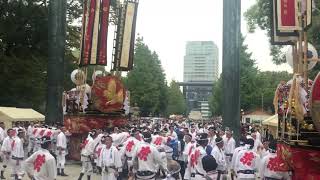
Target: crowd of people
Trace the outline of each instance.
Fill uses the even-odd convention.
[[[94,172],[100,174],[102,180],[132,179],[153,179],[157,178],[170,179],[200,180],[245,179],[255,179],[259,177],[265,180],[290,179],[290,173],[278,169],[276,154],[277,143],[272,136],[260,133],[260,126],[242,126],[241,136],[238,143],[234,140],[232,129],[227,127],[223,129],[220,121],[213,121],[209,123],[194,123],[181,120],[177,121],[161,120],[157,121],[145,120],[143,122],[130,124],[126,127],[118,127],[102,129],[92,129],[80,145],[82,166],[78,179],[91,179]],[[11,173],[11,177],[16,180],[28,175],[31,179],[40,180],[52,180],[60,176],[68,176],[65,170],[66,155],[68,154],[68,138],[71,134],[62,126],[57,125],[53,127],[37,124],[30,124],[26,129],[18,124],[13,128],[5,129],[4,124],[0,123],[1,158],[3,162],[1,169],[1,179],[5,179],[4,173]]]

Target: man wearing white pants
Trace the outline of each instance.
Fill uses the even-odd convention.
[[[65,162],[65,157],[67,153],[66,148],[67,150],[67,141],[65,133],[66,131],[65,127],[62,127],[60,132],[57,137],[57,148],[56,152],[57,160],[57,175],[65,176],[69,176],[64,172]]]
[[[13,141],[11,145],[12,151],[11,163],[12,169],[12,173],[11,175],[13,179],[17,179],[20,180],[22,179],[22,175],[23,173],[21,165],[24,158],[23,140],[24,134],[25,133],[23,129],[19,129],[18,132],[17,136]]]
[[[103,149],[101,153],[102,163],[101,161],[102,175],[102,180],[117,180],[117,179],[119,175],[120,168],[122,167],[121,156],[120,152],[118,151],[116,147],[112,145],[112,137],[110,136],[104,136],[103,139],[105,143],[105,147]]]

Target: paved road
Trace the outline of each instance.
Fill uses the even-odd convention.
[[[79,174],[81,170],[81,165],[79,164],[68,164],[65,169],[65,173],[69,175],[70,176],[65,177],[59,176],[57,176],[57,180],[77,180],[79,176]],[[5,174],[6,179],[9,180],[10,180],[10,176],[11,170],[10,168],[7,168]],[[93,175],[91,178],[91,180],[100,180],[101,178],[101,176],[99,175]],[[27,178],[25,174],[25,178],[24,176],[23,180],[29,180],[28,176]],[[83,180],[85,180],[88,178],[84,177],[83,176]]]

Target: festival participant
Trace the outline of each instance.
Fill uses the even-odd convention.
[[[69,176],[64,172],[65,164],[65,157],[67,154],[67,139],[65,134],[66,130],[65,126],[60,128],[61,132],[58,134],[57,139],[56,145],[57,147],[56,151],[57,163],[57,175],[65,176]]]
[[[11,144],[12,151],[11,155],[12,154],[11,160],[12,172],[11,176],[15,178],[16,179],[22,179],[21,175],[23,174],[22,172],[21,165],[24,158],[24,150],[23,148],[25,131],[24,133],[23,129],[19,129],[18,132],[17,136],[14,139]]]
[[[197,143],[197,147],[195,149],[191,154],[189,157],[188,162],[188,164],[184,178],[185,179],[195,180],[202,179],[205,177],[206,173],[205,169],[204,171],[202,160],[207,154],[205,149],[208,143],[208,134],[204,133],[202,133],[198,135],[196,139]]]
[[[260,178],[264,180],[290,180],[291,178],[290,174],[288,171],[284,171],[280,169],[279,169],[281,161],[278,160],[276,149],[277,151],[277,142],[274,140],[270,142],[269,147],[269,152],[266,156],[262,158],[260,168],[259,167]]]
[[[208,133],[208,137],[209,139],[208,146],[209,144],[212,148],[215,147],[215,139],[217,138],[215,130],[215,128],[211,126],[210,128],[209,126]]]
[[[254,146],[254,140],[252,139],[247,139],[247,141],[246,143],[248,148],[241,151],[239,153],[236,160],[235,161],[235,168],[237,171],[237,175],[239,180],[254,180],[257,178],[256,177],[255,173],[258,168],[260,161],[260,156],[253,150]]]
[[[1,171],[1,179],[5,179],[4,176],[4,172],[6,168],[7,168],[10,163],[11,158],[12,154],[12,144],[14,143],[14,139],[15,131],[11,128],[10,127],[7,131],[7,135],[9,135],[5,138],[4,138],[2,146],[1,145],[1,150],[3,157],[2,156],[3,162],[3,169]]]
[[[239,141],[239,145],[240,145],[239,147],[235,148],[232,158],[231,164],[230,166],[231,172],[231,176],[238,176],[236,175],[237,169],[235,169],[235,162],[238,156],[239,152],[246,149],[245,145],[246,143],[246,139],[243,137],[241,137]]]
[[[144,142],[142,142],[137,146],[133,155],[134,164],[138,164],[138,167],[134,167],[136,168],[136,177],[138,180],[149,179],[154,180],[159,166],[163,168],[166,172],[168,172],[167,168],[167,164],[164,163],[161,158],[160,154],[156,148],[152,145],[150,144],[152,139],[151,134],[150,132],[143,132],[143,138]]]
[[[133,170],[132,172],[133,163],[133,159],[132,159],[135,148],[137,147],[140,142],[137,138],[136,140],[137,129],[134,128],[130,130],[130,136],[124,143],[121,150],[121,155],[127,164],[128,168],[129,176],[132,176]]]
[[[233,154],[235,149],[236,143],[233,137],[232,136],[232,131],[228,130],[227,132],[226,130],[226,138],[224,140],[224,148],[226,159],[227,167],[230,168],[230,166]]]
[[[82,180],[82,178],[85,174],[87,175],[87,179],[90,180],[93,172],[92,161],[93,161],[94,149],[94,138],[96,138],[97,134],[96,130],[91,130],[93,131],[89,132],[88,136],[85,140],[80,146],[82,148],[81,153],[82,169],[79,177],[78,180]]]
[[[112,137],[107,135],[108,136],[103,136],[105,144],[105,147],[102,149],[101,156],[102,180],[117,180],[117,178],[119,175],[120,169],[122,166],[121,158],[121,154],[120,153],[116,147],[112,145]]]
[[[40,180],[55,180],[56,178],[56,162],[54,158],[50,153],[49,151],[51,144],[51,139],[45,136],[40,139],[40,142],[41,146],[39,150],[34,153],[28,158],[25,160],[25,164],[24,168],[28,175],[31,179]]]
[[[227,169],[226,158],[225,153],[223,149],[224,145],[223,139],[221,137],[217,137],[215,141],[216,142],[216,146],[213,149],[211,153],[211,155],[215,158],[218,165],[217,169],[218,173],[218,178],[224,179],[225,177],[226,179]]]

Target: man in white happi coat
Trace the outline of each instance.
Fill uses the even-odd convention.
[[[169,126],[169,131],[166,136],[169,138],[171,139],[169,140],[177,140],[178,138],[177,134],[174,130],[174,126],[172,125]]]
[[[57,168],[57,175],[65,176],[69,176],[64,172],[65,164],[65,157],[67,154],[67,139],[65,134],[66,130],[65,126],[60,128],[61,132],[58,134],[56,144],[57,149],[56,147]]]
[[[208,146],[209,144],[212,148],[215,147],[215,140],[217,136],[216,135],[215,128],[213,127],[209,127],[208,132],[208,141],[209,139]]]
[[[287,172],[289,171],[284,171],[280,169],[280,164],[284,162],[278,160],[280,159],[277,156],[276,150],[277,148],[277,142],[275,141],[271,141],[269,145],[269,152],[266,156],[262,158],[259,170],[260,176],[261,179],[266,180],[291,180],[291,173]]]
[[[11,128],[10,127],[7,131],[7,135],[8,135],[3,141],[3,143],[1,147],[2,156],[3,162],[3,169],[1,171],[1,179],[5,179],[4,176],[4,172],[6,168],[7,168],[10,163],[12,150],[12,144],[14,143],[14,139],[15,131]]]
[[[226,138],[222,139],[224,140],[224,151],[225,151],[227,167],[230,168],[230,166],[233,154],[235,149],[236,143],[233,137],[232,138],[232,133],[229,129],[227,132],[226,130]]]
[[[56,162],[54,158],[49,151],[51,144],[51,139],[48,137],[42,137],[39,142],[41,146],[39,150],[34,153],[28,158],[25,160],[24,169],[27,173],[30,178],[36,180],[55,180],[56,178]]]
[[[205,156],[207,156],[206,150],[205,149],[208,143],[208,136],[206,133],[202,133],[198,135],[196,139],[198,145],[189,157],[186,172],[184,178],[184,179],[197,180],[204,180],[206,179],[207,171],[204,169],[202,161]]]
[[[93,165],[92,167],[94,152],[94,138],[96,138],[97,134],[96,130],[92,130],[88,135],[87,137],[82,144],[80,144],[81,149],[81,153],[82,169],[79,177],[78,180],[82,180],[82,178],[86,173],[87,177],[87,180],[90,180],[93,172]]]
[[[248,148],[239,152],[239,153],[235,161],[235,168],[237,171],[237,176],[239,180],[254,180],[257,178],[256,177],[255,173],[259,166],[260,162],[260,156],[253,150],[254,146],[254,140],[252,139],[247,139],[246,144],[249,146],[245,146]]]
[[[212,149],[211,155],[215,158],[218,165],[217,169],[218,173],[218,177],[221,179],[226,179],[227,170],[227,166],[225,153],[223,149],[224,145],[223,139],[221,137],[217,137],[215,141],[216,142],[216,146]]]
[[[12,145],[11,162],[12,172],[11,176],[15,178],[16,179],[22,179],[22,175],[23,173],[21,167],[24,157],[24,150],[23,146],[24,140],[23,140],[25,132],[24,133],[23,129],[19,129],[17,135],[12,142],[11,147]]]
[[[135,150],[135,149],[140,142],[136,137],[139,136],[139,132],[134,128],[130,130],[130,136],[124,143],[121,150],[121,154],[122,158],[126,161],[128,169],[129,175],[130,176],[134,175],[132,174],[133,160],[132,161],[133,154]]]
[[[102,176],[102,180],[117,180],[118,175],[119,177],[120,170],[122,166],[121,158],[121,154],[120,153],[116,147],[112,145],[112,137],[110,136],[106,136],[102,137],[105,138],[105,147],[102,149],[101,154],[101,160]]]
[[[233,154],[231,163],[230,167],[231,171],[231,175],[232,177],[234,176],[238,176],[236,175],[237,169],[235,169],[235,162],[238,156],[239,152],[247,148],[245,147],[246,139],[242,137],[239,140],[239,144],[240,146],[236,148],[235,149]]]
[[[98,173],[101,174],[102,172],[101,164],[102,160],[101,153],[103,149],[104,147],[105,149],[105,137],[104,137],[107,133],[105,132],[100,134],[97,136],[102,136],[98,138],[100,139],[100,142],[98,144],[95,148],[94,153],[94,159],[95,157],[94,161],[98,169]]]
[[[168,172],[167,168],[167,164],[164,163],[161,158],[160,154],[155,146],[154,146],[150,144],[152,139],[151,134],[150,132],[143,132],[143,138],[144,142],[141,142],[136,148],[133,154],[134,167],[136,171],[136,176],[137,180],[142,180],[146,179],[150,180],[154,180],[159,166],[163,168],[166,172]]]
[[[34,135],[33,137],[34,124],[31,122],[27,129],[28,146],[28,156],[31,155],[34,145]]]
[[[253,150],[258,153],[259,152],[263,149],[263,145],[261,141],[260,140],[259,138],[258,140],[256,133],[252,133],[251,135],[253,140],[254,140],[254,145]]]

